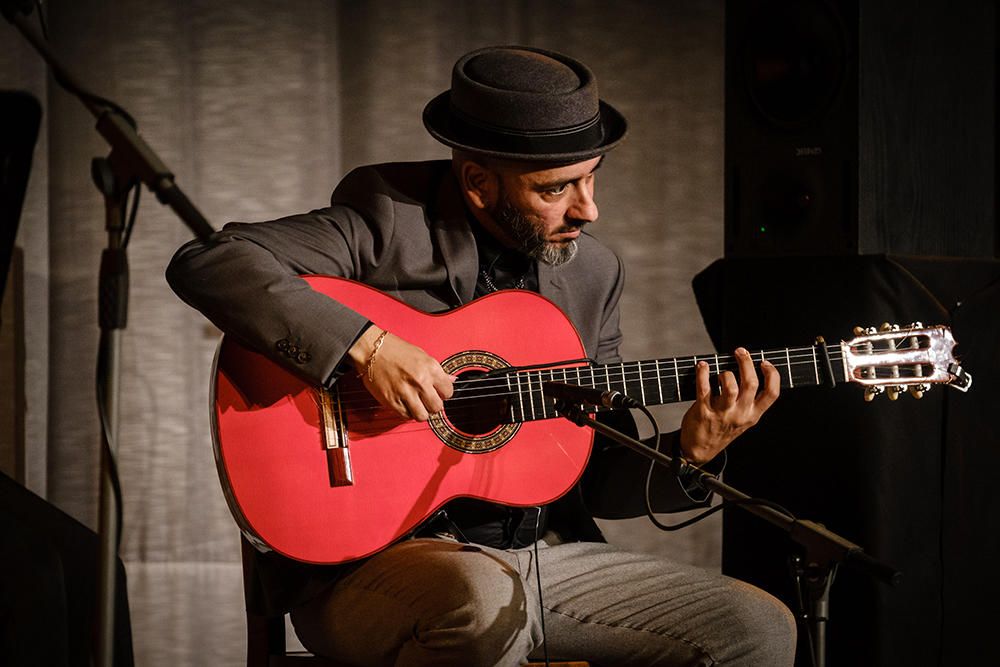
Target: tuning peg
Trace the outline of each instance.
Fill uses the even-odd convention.
[[[911,323],[905,328],[910,329],[920,329],[924,327],[923,323],[919,321],[916,321]]]
[[[899,331],[900,329],[899,325],[891,324],[887,322],[883,322],[879,328],[879,332]]]
[[[869,402],[873,400],[875,396],[876,396],[884,392],[884,388],[880,386],[868,386],[865,390],[864,395],[865,401]]]
[[[924,393],[930,390],[930,385],[926,384],[917,384],[909,386],[909,392],[915,399],[919,399],[923,397]]]
[[[886,388],[887,395],[890,401],[896,401],[899,397],[901,387],[894,386],[890,386]]]

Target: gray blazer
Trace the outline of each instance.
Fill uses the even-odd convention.
[[[247,346],[267,354],[311,382],[328,385],[336,379],[338,366],[367,322],[361,315],[310,289],[298,274],[334,275],[364,282],[429,313],[449,309],[472,300],[478,271],[478,253],[465,208],[448,161],[371,165],[353,170],[334,191],[330,207],[265,223],[232,223],[206,241],[195,240],[179,249],[167,270],[167,281],[179,296]],[[560,267],[538,265],[539,292],[560,307],[576,326],[589,356],[603,363],[620,360],[619,298],[623,285],[623,267],[617,256],[593,237],[583,233],[577,258]],[[298,350],[295,355],[275,354],[276,344],[285,339]]]

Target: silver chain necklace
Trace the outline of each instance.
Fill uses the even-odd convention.
[[[489,275],[485,268],[480,268],[480,275],[489,292],[493,292],[500,291]],[[527,272],[516,280],[512,286],[508,289],[521,289],[525,288]]]

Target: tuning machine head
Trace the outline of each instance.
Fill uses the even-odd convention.
[[[866,387],[864,393],[864,400],[868,402],[872,401],[876,396],[885,392],[885,388],[881,386],[872,385]]]

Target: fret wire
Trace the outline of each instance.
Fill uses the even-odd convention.
[[[678,365],[678,361],[676,357],[673,360],[674,369],[675,373],[675,379],[677,394],[677,400],[680,401],[682,400],[681,396],[680,375]]]
[[[555,408],[554,401],[545,401],[543,395],[543,410],[545,417],[555,417],[559,415]],[[549,375],[549,381],[554,383],[555,379],[556,368],[548,371]]]
[[[791,370],[791,363],[789,350],[786,346],[785,351],[785,355],[787,367],[787,372],[789,380],[789,387],[794,389],[794,382]]]
[[[527,384],[526,399],[527,397],[527,404],[530,415],[526,413],[525,416],[526,421],[535,419],[535,407],[533,397],[533,391],[531,374],[530,373],[524,373],[524,378]]]
[[[606,387],[608,391],[612,390],[610,377],[610,373],[609,369],[607,365],[602,368],[604,368]]]
[[[521,386],[521,373],[516,374],[517,389],[518,401],[520,409],[520,419],[517,421],[524,421],[526,416],[524,408],[523,396]]]
[[[531,372],[534,377],[537,386],[532,388],[529,395],[533,408],[539,400],[541,403],[540,407],[541,407],[542,416],[544,419],[544,396],[543,383],[542,385],[543,370]],[[535,413],[533,410],[533,418],[538,418]]]
[[[536,419],[535,403],[534,398],[534,389],[532,388],[531,375],[530,373],[527,373],[528,391],[528,397],[529,403],[531,410],[531,419],[534,420]]]
[[[646,404],[645,387],[644,382],[642,378],[642,362],[640,361],[637,363],[639,376],[639,381],[641,396],[641,400],[644,405]]]
[[[820,385],[820,380],[818,366],[818,362],[815,344],[812,348],[813,364],[815,375],[815,381],[817,386]]]
[[[545,373],[549,371],[545,369],[538,372],[538,398],[540,407],[541,419],[546,418],[547,414],[546,408],[548,403],[544,389],[543,378]]]
[[[656,377],[658,392],[659,399],[659,403],[662,404],[665,402],[663,397],[662,382],[659,365],[659,360],[654,360],[654,369]]]
[[[544,391],[544,384],[540,383],[540,400],[542,408],[542,419],[549,417],[549,407],[551,403]],[[549,377],[546,381],[552,381],[553,379],[554,371],[550,369],[546,369],[541,372]]]
[[[629,366],[630,370],[627,372],[627,376],[629,380],[626,384],[626,388],[625,395],[628,395],[636,399],[639,394],[633,390],[630,386],[631,381],[634,374],[631,369],[631,364]],[[622,362],[623,368],[623,374],[625,373],[624,369],[626,365],[625,362]]]
[[[528,407],[531,411],[531,419],[535,420],[535,388],[532,380],[535,374],[531,371],[529,371],[524,374],[524,378],[528,385]],[[525,415],[525,419],[528,419],[527,415]]]
[[[514,411],[514,405],[513,401],[509,401],[509,406],[511,423],[515,423],[519,421],[515,418]],[[506,380],[508,388],[508,392],[512,394],[513,392],[513,388],[511,384],[511,378],[510,374],[506,375]]]
[[[537,383],[538,381],[538,392],[537,392],[541,418],[542,419],[546,418],[547,414],[547,406],[549,402],[544,389],[545,374],[551,372],[546,369],[543,369],[538,372]]]

